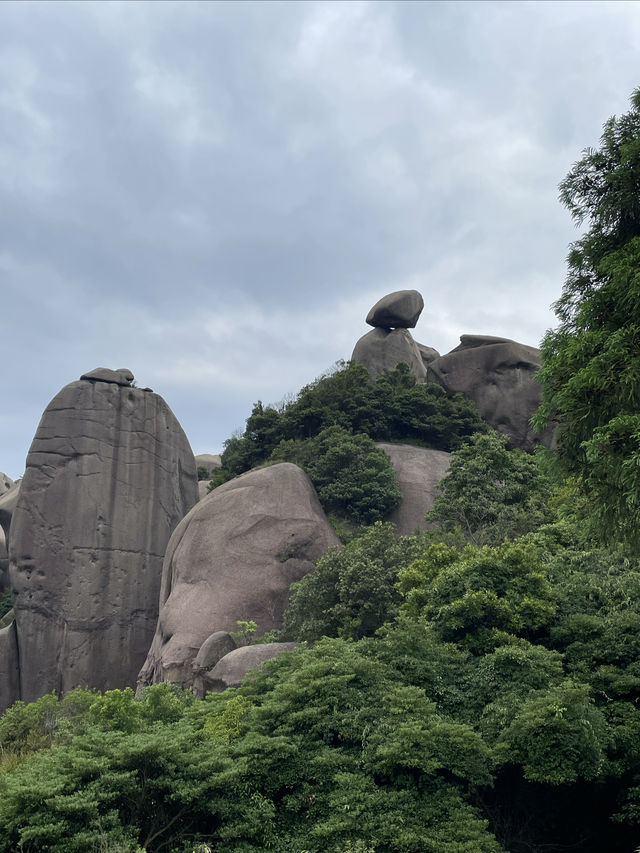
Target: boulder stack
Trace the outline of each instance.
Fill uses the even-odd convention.
[[[415,327],[424,304],[418,291],[397,291],[382,298],[369,311],[365,322],[375,327],[356,343],[351,360],[366,367],[372,379],[402,362],[408,365],[417,382],[438,382],[451,394],[460,393],[475,402],[482,417],[499,432],[508,436],[510,445],[530,451],[540,444],[551,446],[553,439],[551,427],[541,434],[534,433],[529,422],[540,405],[541,390],[534,376],[541,366],[541,350],[504,338],[481,335],[463,335],[459,346],[442,357],[434,348],[416,342],[408,330]]]

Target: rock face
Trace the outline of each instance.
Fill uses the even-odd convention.
[[[475,402],[482,417],[500,433],[507,435],[512,445],[530,451],[538,444],[552,445],[552,433],[550,429],[543,434],[534,433],[528,422],[539,406],[541,390],[534,377],[541,365],[540,350],[503,338],[472,335],[463,335],[458,347],[430,363],[428,367],[428,381],[438,381],[449,393],[460,392]]]
[[[450,462],[450,454],[442,451],[400,444],[377,443],[378,447],[385,451],[390,457],[402,495],[402,501],[389,518],[396,526],[397,535],[412,535],[416,528],[424,530],[434,526],[425,522],[425,515],[432,507],[438,491],[438,484],[447,472]]]
[[[7,492],[15,486],[15,482],[7,475],[0,471],[0,496],[4,495]]]
[[[10,529],[12,517],[16,506],[21,484],[10,482],[14,484],[5,493],[0,496],[0,590],[4,590],[8,584],[8,546]]]
[[[28,702],[53,689],[65,691],[80,683],[103,689],[133,685],[153,637],[157,618],[163,555],[173,529],[197,499],[195,459],[177,419],[161,397],[130,386],[127,382],[91,378],[71,383],[61,390],[45,410],[31,447],[11,526],[9,572],[14,595],[15,623],[20,666],[20,698]]]
[[[287,604],[290,584],[314,569],[314,562],[330,547],[340,544],[323,512],[311,483],[304,471],[290,463],[282,463],[269,467],[252,470],[216,488],[181,521],[171,538],[164,561],[158,625],[151,649],[139,677],[142,684],[172,681],[186,687],[192,685],[193,676],[192,665],[203,645],[214,632],[236,632],[238,620],[254,620],[258,626],[258,636],[280,625]]]
[[[371,326],[388,329],[403,328],[414,328],[424,307],[423,296],[417,290],[403,290],[388,294],[378,301],[371,309],[366,318],[366,323]]]
[[[212,476],[216,469],[220,468],[222,464],[221,455],[219,454],[198,454],[195,458],[197,468],[205,468],[209,474],[209,476]]]
[[[266,661],[275,658],[284,652],[296,649],[297,643],[291,642],[284,643],[267,643],[240,647],[227,653],[204,677],[205,692],[220,692],[229,687],[238,687],[249,671],[254,670]]]
[[[426,382],[427,368],[424,363],[421,351],[409,331],[405,328],[398,328],[391,331],[382,327],[374,329],[359,339],[354,348],[351,360],[366,367],[373,380],[386,370],[394,369],[400,361],[408,364],[411,371],[419,382]]]
[[[3,712],[20,698],[19,668],[18,664],[19,658],[17,645],[16,626],[14,621],[0,631],[0,708]]]

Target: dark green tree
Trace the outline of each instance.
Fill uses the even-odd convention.
[[[593,504],[601,535],[608,540],[623,538],[637,547],[640,542],[640,294],[640,88],[632,94],[630,112],[607,120],[598,149],[587,149],[560,185],[561,199],[578,225],[587,224],[587,232],[570,247],[567,277],[562,296],[554,306],[560,325],[546,335],[542,344],[543,367],[538,376],[543,388],[542,405],[535,419],[538,428],[557,420],[558,456],[567,471],[581,478],[582,485]]]
[[[548,503],[551,493],[551,484],[539,468],[535,458],[518,449],[507,450],[507,438],[493,431],[486,434],[476,434],[461,448],[453,453],[449,471],[440,484],[440,491],[427,518],[439,522],[448,530],[459,528],[464,538],[473,544],[497,544],[506,538],[512,539],[534,529],[552,518]]]
[[[326,512],[350,519],[357,524],[370,524],[382,519],[396,507],[402,498],[389,456],[366,435],[353,435],[342,427],[336,425],[322,430],[317,436],[301,441],[282,441],[270,456],[270,461],[288,461],[296,463],[307,472],[315,487],[321,503]]]

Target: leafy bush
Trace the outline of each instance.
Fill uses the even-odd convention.
[[[284,635],[299,640],[316,640],[324,635],[357,638],[373,634],[383,623],[392,619],[396,614],[402,599],[396,585],[398,572],[423,550],[421,537],[396,537],[392,524],[378,522],[342,549],[332,549],[319,559],[315,572],[309,574],[293,585],[289,606],[284,615]]]
[[[476,545],[497,544],[506,538],[513,539],[551,520],[552,514],[548,504],[551,496],[551,482],[540,469],[535,458],[518,449],[507,450],[507,438],[493,431],[472,436],[469,442],[452,454],[449,471],[439,485],[440,492],[427,516],[428,520],[440,522],[445,530],[460,529],[465,539]]]
[[[401,495],[389,457],[385,452],[377,448],[372,440],[364,435],[352,435],[341,426],[333,426],[322,430],[316,437],[304,440],[281,441],[271,455],[270,461],[287,461],[296,463],[307,472],[315,487],[320,501],[326,512],[349,518],[357,524],[369,524],[382,519],[398,505]]]
[[[464,438],[487,428],[473,404],[460,395],[449,397],[441,386],[434,383],[418,384],[406,364],[401,364],[372,381],[365,366],[340,362],[336,372],[321,377],[303,388],[294,400],[279,407],[266,406],[260,401],[255,404],[243,434],[234,436],[225,442],[221,468],[216,471],[211,482],[213,487],[266,461],[281,441],[302,441],[316,436],[328,427],[338,426],[353,434],[364,434],[377,441],[405,441],[449,451],[460,446]]]

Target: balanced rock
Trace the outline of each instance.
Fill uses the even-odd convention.
[[[269,643],[244,646],[231,651],[221,658],[212,670],[206,673],[203,678],[204,692],[220,692],[230,687],[238,687],[250,671],[254,670],[268,660],[273,659],[284,652],[291,651],[297,647],[297,642],[286,642],[282,643]]]
[[[158,625],[149,654],[138,679],[143,685],[169,680],[186,687],[192,685],[194,660],[207,639],[216,632],[235,632],[238,620],[254,620],[258,625],[258,636],[281,626],[283,613],[287,605],[290,585],[314,569],[314,563],[328,548],[340,544],[323,512],[314,489],[306,474],[294,464],[283,463],[248,472],[216,488],[181,521],[170,540],[164,561]]]
[[[387,519],[395,524],[397,535],[412,535],[417,528],[424,530],[434,526],[425,522],[425,515],[432,507],[438,492],[438,485],[447,472],[450,464],[450,454],[444,451],[401,444],[377,443],[377,446],[389,455],[402,496],[401,503]]]
[[[450,394],[459,392],[475,402],[481,416],[499,432],[507,436],[512,446],[531,451],[538,444],[552,445],[552,429],[537,435],[528,423],[540,404],[541,390],[534,376],[541,366],[540,350],[505,338],[474,335],[462,335],[460,346],[433,361],[428,365],[428,380],[439,382]]]
[[[101,690],[134,684],[151,642],[157,619],[163,555],[173,529],[197,499],[196,470],[192,450],[176,418],[160,396],[131,387],[126,380],[110,381],[87,374],[88,379],[73,382],[62,389],[45,410],[30,450],[11,527],[9,554],[20,667],[21,699],[29,702],[52,690],[65,691],[81,683]]]
[[[391,330],[380,327],[374,329],[359,339],[354,348],[351,360],[366,367],[373,380],[386,370],[392,370],[400,363],[406,363],[415,377],[420,382],[426,381],[427,373],[427,368],[424,363],[421,352],[411,334],[406,328],[399,328]]]
[[[366,323],[371,326],[388,329],[403,328],[414,328],[424,307],[423,296],[417,290],[401,290],[389,294],[383,297],[372,307],[366,318]]]

